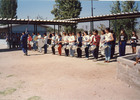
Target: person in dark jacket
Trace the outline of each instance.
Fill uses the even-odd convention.
[[[27,44],[28,34],[22,33],[21,40],[21,46],[24,53],[24,55],[28,56],[26,55],[28,55],[27,48]]]
[[[78,45],[77,52],[77,56],[78,58],[82,58],[82,49],[81,51],[82,43],[82,39],[81,32],[80,32],[78,33],[77,34],[77,47]]]
[[[119,55],[121,56],[125,56],[125,52],[127,39],[127,36],[124,30],[121,30],[119,38]]]
[[[116,36],[114,32],[112,31],[114,30],[109,31],[112,33],[114,39],[111,43],[112,47],[111,45],[111,59],[112,59],[115,53],[115,49],[116,41]]]

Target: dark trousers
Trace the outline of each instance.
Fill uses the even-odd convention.
[[[89,56],[89,46],[85,48],[85,57],[88,58]]]
[[[111,58],[113,58],[113,56],[115,53],[115,44],[112,44],[111,49]]]
[[[68,56],[69,56],[69,49],[66,49],[65,47],[65,55]]]
[[[81,48],[77,48],[77,57],[81,57],[80,58],[82,57],[82,52]]]
[[[95,59],[98,59],[99,47],[100,46],[96,46],[96,47],[93,51],[93,55]]]
[[[55,44],[54,46],[53,44],[52,49],[53,54],[55,54]]]
[[[126,42],[124,40],[122,43],[121,41],[121,45],[119,42],[119,55],[121,56],[125,56],[125,54]]]
[[[47,52],[47,44],[45,44],[44,47],[44,54],[48,53]]]
[[[25,55],[26,54],[27,56],[27,51],[28,53],[27,48],[22,48],[22,49]]]

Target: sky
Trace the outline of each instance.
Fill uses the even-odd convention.
[[[51,14],[52,9],[53,11],[53,6],[55,3],[55,1],[53,0],[18,0],[18,5],[17,14],[18,18],[25,19],[26,19],[28,15],[30,19],[36,19],[38,15],[44,18],[45,19],[50,20],[54,19],[54,15]],[[111,14],[110,13],[111,8],[110,6],[114,3],[111,1],[94,1],[93,5],[95,9],[94,10],[94,16],[99,15]],[[82,6],[82,10],[80,16],[80,17],[84,17],[91,16],[91,1],[89,0],[80,0]],[[90,23],[89,22],[87,23],[82,23],[78,24],[78,28],[81,28],[89,30]],[[99,27],[101,23],[106,25],[107,28],[109,26],[108,21],[104,21],[100,22],[95,22],[94,25],[96,29],[98,25]],[[139,7],[139,12],[140,10],[140,1],[135,1],[138,3]]]

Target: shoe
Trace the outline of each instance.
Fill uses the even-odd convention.
[[[97,62],[97,59],[94,59],[93,62]]]
[[[104,61],[104,63],[107,63],[107,61]]]

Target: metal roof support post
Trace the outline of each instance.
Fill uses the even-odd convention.
[[[117,31],[117,20],[115,16],[115,35]]]
[[[55,24],[54,26],[54,34],[55,32]]]
[[[38,25],[36,23],[36,33],[38,33],[38,28],[37,30]]]
[[[12,27],[12,23],[10,29],[11,27],[11,35],[13,32]]]
[[[58,23],[58,35],[60,32],[60,28]]]
[[[75,23],[74,28],[74,32],[76,36],[76,31],[77,27]]]
[[[35,35],[36,33],[35,27],[36,27],[34,23],[34,31]]]
[[[110,21],[109,19],[109,28],[111,28]]]

